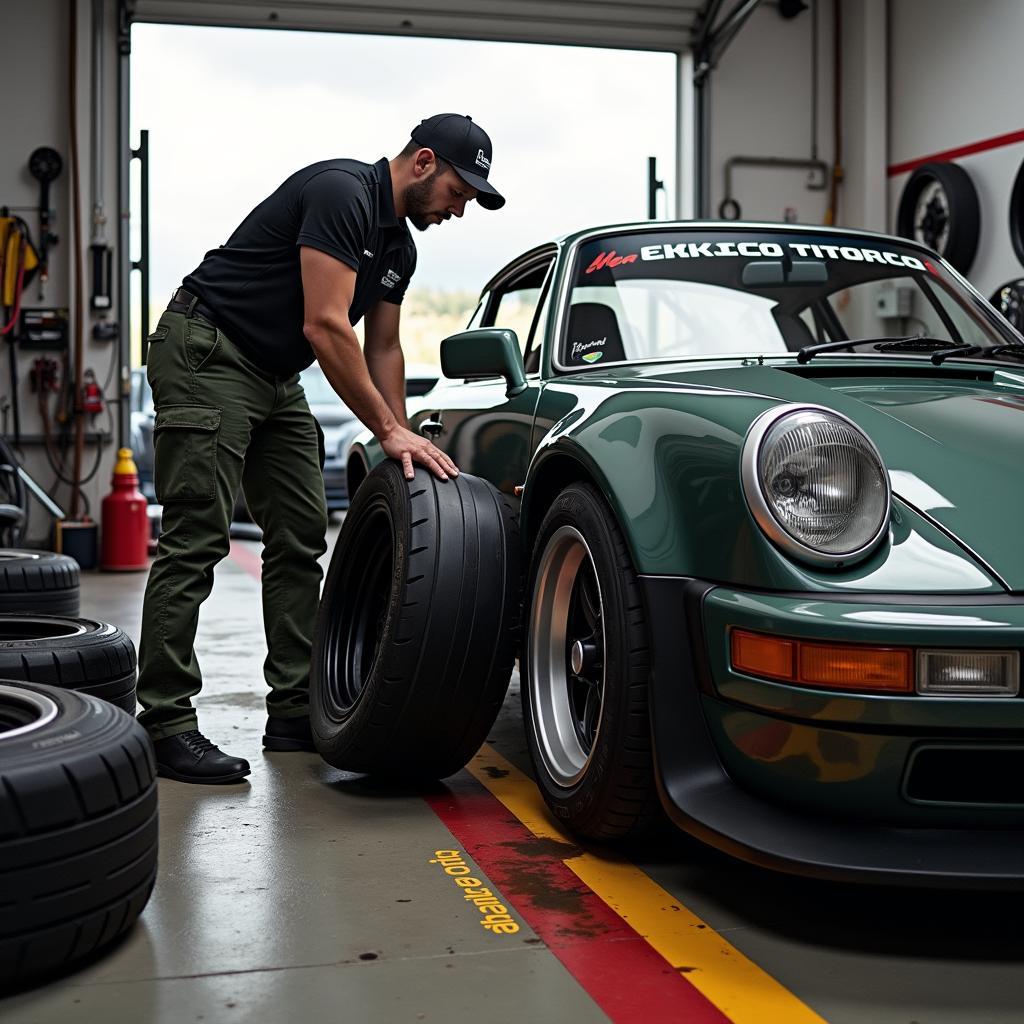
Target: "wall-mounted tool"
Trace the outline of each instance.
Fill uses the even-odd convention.
[[[92,290],[90,303],[94,310],[105,310],[112,307],[112,261],[113,251],[111,247],[104,242],[94,242],[90,247]]]
[[[20,445],[20,412],[18,396],[17,364],[14,345],[15,337],[13,331],[19,320],[22,294],[28,280],[40,263],[30,240],[28,227],[20,218],[9,216],[6,208],[0,208],[0,334],[8,343],[9,368],[11,384],[11,403],[14,443]]]
[[[94,417],[104,410],[103,393],[93,371],[90,367],[83,372],[84,380],[81,399],[81,411]]]
[[[58,237],[52,230],[50,196],[50,186],[59,176],[63,168],[63,162],[59,153],[53,148],[43,146],[34,150],[29,159],[29,172],[40,182],[40,234],[39,245],[41,269],[39,298],[43,298],[43,287],[48,279],[48,251],[50,246],[57,243]]]

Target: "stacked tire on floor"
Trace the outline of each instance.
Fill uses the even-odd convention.
[[[0,549],[0,993],[24,986],[85,962],[129,930],[146,904],[156,878],[158,838],[156,772],[151,743],[135,719],[136,654],[131,640],[116,626],[79,617],[78,565],[65,555]]]

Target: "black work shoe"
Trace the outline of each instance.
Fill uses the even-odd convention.
[[[267,750],[276,752],[305,751],[315,752],[316,748],[314,744],[308,715],[299,717],[287,718],[268,717],[262,746]]]
[[[183,782],[203,784],[235,782],[250,774],[250,765],[246,760],[224,753],[196,729],[154,741],[158,775]]]

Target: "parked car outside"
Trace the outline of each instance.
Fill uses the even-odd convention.
[[[441,344],[445,380],[412,407],[411,424],[434,438],[465,473],[481,477],[518,504],[525,587],[520,667],[527,740],[539,789],[556,817],[585,838],[621,837],[643,826],[656,799],[679,827],[728,853],[770,868],[837,879],[905,884],[1021,885],[1024,881],[1024,730],[1020,653],[1024,643],[1024,546],[1020,541],[1024,428],[1024,340],[948,263],[917,243],[894,237],[813,226],[683,222],[599,227],[537,246],[489,281],[469,330]],[[374,717],[359,708],[363,691],[346,679],[373,662],[352,660],[346,644],[386,652],[407,614],[383,615],[406,591],[398,586],[360,599],[382,614],[351,619],[325,611],[317,639],[315,699],[340,706],[337,729]],[[385,460],[377,442],[364,433],[349,454],[349,481],[356,498],[338,547],[363,514],[356,483]],[[364,573],[385,588],[405,577],[406,537],[363,557],[397,560],[393,572]],[[390,500],[378,484],[367,515]],[[424,493],[421,473],[407,499]],[[506,330],[509,310],[524,328]]]
[[[345,510],[349,504],[349,493],[347,483],[347,455],[352,439],[366,428],[337,394],[318,365],[314,363],[299,375],[311,409],[323,431],[325,448],[324,479],[329,512]],[[423,395],[435,385],[440,375],[439,369],[420,364],[411,364],[406,367],[406,392],[409,397]]]

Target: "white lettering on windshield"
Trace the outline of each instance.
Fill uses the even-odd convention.
[[[642,246],[640,250],[640,259],[644,262],[675,259],[713,258],[727,256],[750,258],[772,257],[779,258],[785,256],[785,250],[781,244],[772,242],[738,241],[719,242],[688,242],[653,244]],[[922,271],[926,269],[925,264],[914,256],[871,248],[852,246],[841,246],[824,243],[787,242],[786,247],[799,257],[885,264]]]

